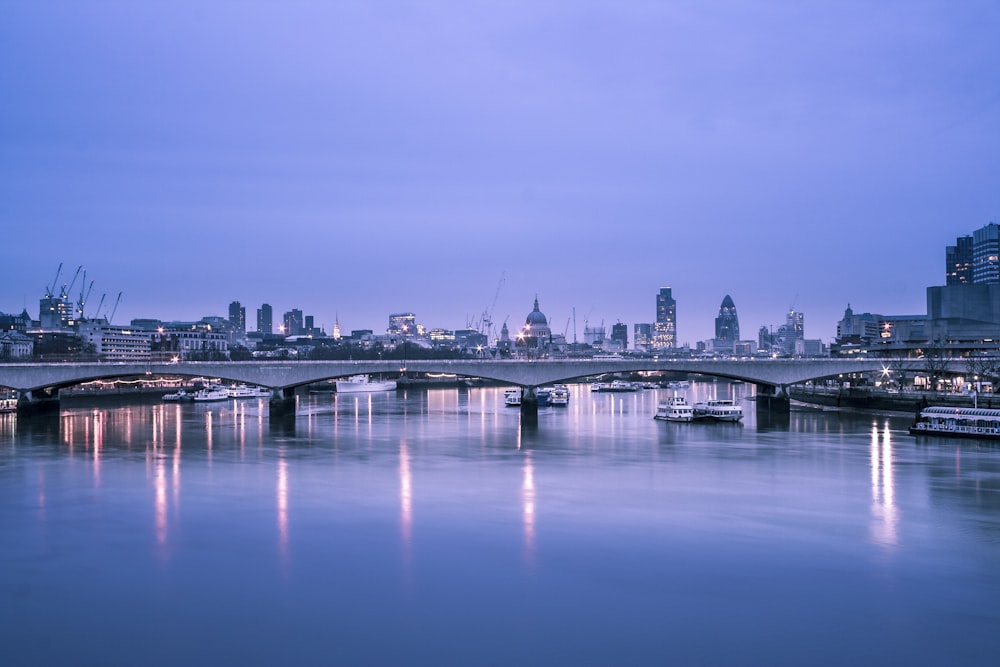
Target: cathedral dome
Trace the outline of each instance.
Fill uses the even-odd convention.
[[[546,316],[539,310],[538,298],[536,298],[534,302],[534,310],[527,315],[525,323],[535,329],[539,327],[547,327],[548,325]]]

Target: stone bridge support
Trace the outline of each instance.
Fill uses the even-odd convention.
[[[538,415],[538,406],[537,387],[533,386],[521,386],[521,406],[522,422],[530,424],[537,423]]]
[[[23,390],[18,392],[17,413],[20,416],[26,416],[58,413],[60,406],[58,395],[58,390]]]
[[[790,412],[790,401],[787,386],[781,385],[756,384],[756,409],[758,413],[773,414],[786,414]]]
[[[272,426],[279,426],[282,431],[287,431],[290,429],[294,433],[295,416],[295,412],[297,405],[297,399],[295,393],[295,387],[289,388],[275,388],[271,390],[271,396],[269,402],[269,416]]]

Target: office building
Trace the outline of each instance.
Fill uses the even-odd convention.
[[[246,310],[239,301],[230,302],[229,309],[229,323],[240,333],[246,333]]]
[[[995,284],[1000,283],[1000,224],[990,223],[973,232],[972,282],[976,284]]]
[[[662,287],[656,297],[656,321],[654,325],[653,347],[659,349],[676,348],[676,302],[672,295],[672,287]]]
[[[956,239],[956,245],[946,247],[946,285],[969,284],[973,282],[972,276],[973,256],[973,237],[967,235]]]
[[[257,332],[264,334],[273,334],[273,313],[272,308],[269,304],[265,303],[257,310]]]
[[[718,315],[715,321],[715,339],[726,342],[732,344],[739,340],[740,336],[737,311],[731,296],[727,294],[722,301]]]

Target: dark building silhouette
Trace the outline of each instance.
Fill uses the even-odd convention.
[[[620,345],[621,349],[626,350],[628,349],[628,329],[627,325],[620,322],[618,322],[612,326],[611,340]]]
[[[715,338],[720,341],[724,341],[734,343],[740,339],[739,324],[736,308],[731,296],[727,294],[722,301],[718,315],[715,321]]]
[[[265,303],[257,310],[257,332],[265,334],[273,334],[273,313],[272,308],[269,304]]]
[[[974,244],[972,236],[957,237],[955,246],[946,246],[946,285],[965,284],[972,283],[973,248]]]
[[[305,334],[304,321],[303,312],[299,309],[293,309],[283,314],[283,333],[287,336],[299,336]]]
[[[236,329],[240,332],[246,332],[246,310],[239,301],[230,302],[229,309],[229,315],[228,319],[230,323]]]

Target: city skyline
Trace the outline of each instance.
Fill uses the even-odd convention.
[[[763,326],[780,324],[789,308],[805,313],[806,337],[831,341],[848,302],[859,312],[926,313],[926,287],[943,284],[943,248],[1000,216],[994,177],[1000,158],[993,36],[1000,6],[944,3],[810,6],[552,4],[351,6],[216,4],[62,6],[15,2],[6,7],[0,37],[15,56],[0,62],[0,80],[7,102],[0,110],[0,214],[7,237],[0,277],[0,311],[32,314],[57,265],[85,265],[95,285],[91,300],[124,292],[116,322],[147,317],[182,320],[225,314],[234,300],[251,312],[268,302],[276,315],[300,308],[327,331],[379,327],[391,312],[412,311],[427,325],[458,329],[493,307],[493,322],[517,328],[537,296],[554,332],[590,325],[655,322],[654,294],[669,285],[677,302],[677,342],[711,339],[721,299],[729,293],[739,310],[744,339]]]

